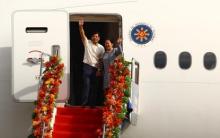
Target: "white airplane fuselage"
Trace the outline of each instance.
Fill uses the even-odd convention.
[[[203,1],[199,0],[190,1],[172,0],[163,1],[159,0],[150,1],[146,0],[133,0],[129,1],[123,0],[116,0],[104,1],[100,0],[94,1],[66,1],[60,0],[55,2],[51,0],[46,1],[40,0],[36,1],[30,0],[10,1],[2,0],[0,3],[0,15],[1,19],[0,28],[0,120],[0,137],[5,138],[22,138],[27,137],[30,132],[31,122],[31,115],[34,107],[33,103],[18,103],[14,101],[11,89],[11,85],[12,77],[11,73],[12,67],[12,31],[11,27],[12,25],[11,16],[14,11],[19,10],[62,10],[67,12],[71,15],[77,14],[83,14],[120,15],[122,18],[122,25],[123,47],[124,55],[127,60],[131,60],[133,58],[138,61],[140,65],[139,78],[139,95],[138,120],[136,126],[130,125],[121,136],[123,138],[216,138],[220,137],[220,103],[219,99],[220,95],[220,70],[218,64],[220,53],[220,43],[219,39],[220,29],[219,2],[215,0],[210,1],[206,0]],[[152,40],[147,44],[141,45],[136,44],[130,37],[130,33],[133,27],[140,23],[147,24],[152,28],[154,36]],[[216,56],[217,62],[216,67],[211,70],[207,70],[204,66],[204,55],[208,52],[213,52]],[[181,69],[179,65],[179,57],[180,53],[185,51],[191,54],[192,61],[191,66],[187,69]],[[163,51],[167,57],[167,62],[165,67],[161,69],[156,68],[154,64],[154,56],[157,51]]]

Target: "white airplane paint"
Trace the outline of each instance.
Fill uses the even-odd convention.
[[[211,52],[215,53],[218,63],[218,58],[220,54],[219,46],[220,46],[219,36],[220,30],[219,1],[215,0],[192,0],[194,1],[187,0],[183,1],[179,0],[165,0],[167,1],[157,0],[152,1],[144,0],[136,0],[132,1],[118,0],[104,1],[100,0],[94,1],[67,1],[61,0],[55,1],[49,0],[45,1],[41,0],[36,1],[30,0],[11,1],[1,0],[0,5],[1,12],[0,13],[1,20],[0,27],[0,114],[0,137],[9,138],[22,138],[28,136],[31,123],[31,115],[33,108],[33,103],[16,103],[13,98],[12,91],[11,76],[12,68],[12,47],[11,16],[14,11],[19,10],[51,10],[63,10],[71,14],[86,14],[90,13],[97,14],[118,14],[122,16],[122,25],[124,54],[127,60],[134,58],[140,63],[139,90],[139,111],[137,125],[135,126],[130,125],[128,129],[122,134],[121,138],[216,138],[220,137],[220,104],[219,100],[220,94],[220,77],[218,77],[220,70],[218,65],[212,70],[206,70],[203,65],[203,57],[206,52]],[[129,34],[132,28],[139,23],[146,23],[152,26],[154,33],[154,39],[145,45],[141,46],[134,43],[130,38]],[[188,51],[192,57],[192,66],[186,70],[181,69],[178,64],[178,60],[179,54],[184,51]],[[163,69],[157,69],[154,65],[154,54],[158,51],[164,51],[167,55],[167,66]]]

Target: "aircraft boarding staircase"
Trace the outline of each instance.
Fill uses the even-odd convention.
[[[53,117],[55,121],[54,124],[51,124],[53,127],[52,137],[55,138],[105,138],[104,133],[105,135],[105,128],[103,122],[103,111],[102,107],[97,107],[93,108],[89,107],[72,106],[69,106],[65,107],[57,107],[56,109],[56,113]],[[132,78],[131,87],[131,101],[133,105],[133,111],[131,115],[130,113],[130,120],[127,122],[131,123],[130,122],[135,125],[137,121],[137,117],[138,97],[138,79],[133,75],[137,73],[137,67],[139,72],[139,64],[136,60],[132,60],[131,73],[132,71]],[[54,51],[52,55],[59,55],[59,47],[56,46]],[[42,60],[39,60],[41,64],[40,69],[40,77],[42,74]],[[44,122],[43,124],[43,128],[42,131],[44,135]],[[41,79],[38,84],[41,85]],[[45,138],[42,134],[41,138]],[[42,59],[42,55],[45,53],[42,53],[41,58]]]
[[[55,122],[53,130],[53,138],[98,138],[99,136],[99,134],[97,132],[97,130],[102,130],[103,123],[102,120],[102,108],[100,107],[95,108],[83,107],[58,107],[57,109],[57,113],[55,117]]]

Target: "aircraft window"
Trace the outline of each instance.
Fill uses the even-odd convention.
[[[188,52],[182,52],[181,54],[180,52],[179,59],[179,65],[181,69],[189,69],[191,65],[192,61],[191,54]]]
[[[166,53],[162,51],[159,51],[155,53],[154,58],[154,64],[156,68],[160,69],[165,68],[165,67],[167,63],[167,58]]]
[[[207,70],[211,70],[215,68],[216,66],[217,58],[216,60],[216,55],[215,54],[211,52],[207,52],[204,56],[204,60],[203,63],[204,61],[204,66]]]

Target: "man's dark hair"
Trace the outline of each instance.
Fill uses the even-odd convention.
[[[100,33],[98,32],[92,32],[92,35],[91,36],[95,35],[93,34],[98,34],[100,37]]]

